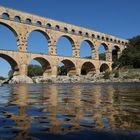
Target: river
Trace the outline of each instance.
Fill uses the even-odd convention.
[[[25,84],[5,85],[0,88],[0,140],[43,140],[126,140],[140,140],[140,83],[113,83],[95,84],[90,84]]]

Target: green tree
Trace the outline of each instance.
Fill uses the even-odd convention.
[[[134,37],[131,39],[129,39],[129,43],[126,49],[123,50],[121,57],[117,60],[114,61],[113,67],[118,67],[116,66],[123,67],[127,67],[136,68],[140,68],[140,35],[135,37]]]
[[[58,75],[67,75],[67,68],[66,70],[65,66],[59,66],[58,69]]]
[[[38,65],[34,65],[30,64],[28,67],[28,75],[29,77],[38,76],[42,76],[43,75],[43,71],[42,67]]]

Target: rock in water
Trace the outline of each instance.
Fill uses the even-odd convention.
[[[33,81],[30,77],[26,76],[15,76],[8,82],[11,83],[18,83],[16,84],[21,83],[33,83]]]

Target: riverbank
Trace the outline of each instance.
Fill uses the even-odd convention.
[[[73,76],[64,76],[50,77],[44,78],[43,76],[39,76],[30,78],[27,76],[15,76],[10,80],[7,82],[11,84],[26,83],[99,83],[116,82],[140,82],[140,71],[139,69],[135,70],[136,69],[132,69],[130,70],[125,70],[110,72],[106,72],[98,74],[93,75],[89,75]],[[4,83],[5,81],[0,80],[0,84]]]

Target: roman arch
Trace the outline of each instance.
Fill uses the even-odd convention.
[[[62,62],[66,65],[68,75],[94,74],[108,70],[111,70],[112,62],[112,47],[116,47],[118,51],[116,54],[120,56],[122,51],[127,47],[128,40],[123,39],[110,35],[92,30],[85,28],[62,22],[51,19],[46,18],[31,14],[15,10],[0,6],[0,23],[10,29],[14,33],[17,43],[17,51],[9,50],[0,50],[0,57],[1,57],[9,62],[13,70],[15,75],[27,75],[27,69],[29,62],[33,59],[37,61],[42,65],[43,69],[43,76],[50,76],[57,77],[57,68],[59,63]],[[28,52],[28,37],[33,31],[37,31],[41,33],[45,36],[48,41],[48,54],[44,53],[40,54],[41,53],[32,53]],[[65,37],[69,39],[72,45],[72,57],[57,56],[57,42],[60,37]],[[91,45],[92,55],[92,59],[84,58],[80,58],[80,45],[83,41],[87,41]],[[99,60],[99,54],[98,49],[101,44],[104,44],[106,49],[105,54],[106,60]]]

